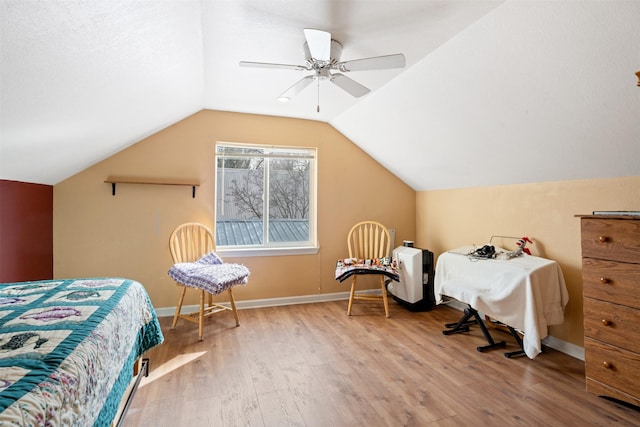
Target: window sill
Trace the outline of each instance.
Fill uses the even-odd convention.
[[[273,256],[283,256],[306,255],[314,255],[318,253],[320,247],[297,247],[275,248],[270,248],[217,248],[216,253],[222,257],[250,257]]]

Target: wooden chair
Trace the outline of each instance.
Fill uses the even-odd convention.
[[[172,233],[169,240],[169,246],[171,255],[174,263],[193,262],[197,260],[204,255],[214,250],[215,246],[213,234],[209,228],[200,223],[190,222],[178,226]],[[199,325],[199,340],[203,341],[203,328],[204,318],[220,312],[229,310],[233,312],[237,326],[239,326],[239,321],[231,286],[227,290],[230,301],[230,307],[224,306],[219,304],[213,303],[213,294],[207,292],[203,289],[190,288],[200,292],[199,311],[187,314],[182,314],[181,311],[187,287],[176,282],[177,285],[182,288],[171,329],[175,329],[178,319],[180,318]],[[205,293],[208,296],[207,307],[205,307]]]
[[[349,257],[360,259],[375,259],[389,256],[391,245],[390,235],[388,230],[383,224],[373,221],[364,221],[358,223],[352,227],[348,234],[347,240]],[[353,300],[382,300],[384,305],[385,313],[386,317],[389,317],[389,311],[387,293],[385,282],[385,276],[382,274],[377,275],[380,281],[381,295],[375,295],[356,293],[356,287],[358,274],[353,274],[352,279],[351,288],[348,306],[347,314],[351,315]]]

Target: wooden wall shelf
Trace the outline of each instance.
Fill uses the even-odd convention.
[[[110,176],[103,182],[112,184],[112,195],[115,196],[116,192],[116,184],[131,184],[154,185],[168,185],[187,186],[192,187],[192,198],[195,198],[196,188],[200,185],[200,181],[189,179],[159,178],[136,177],[120,176]]]

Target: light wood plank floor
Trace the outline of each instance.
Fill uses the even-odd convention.
[[[467,334],[442,336],[443,323],[458,321],[462,312],[443,305],[430,312],[412,313],[394,303],[390,303],[391,317],[385,318],[380,303],[355,302],[353,317],[346,316],[346,301],[243,310],[239,312],[240,326],[236,328],[231,313],[215,316],[206,322],[204,342],[197,342],[197,325],[180,321],[176,330],[169,330],[171,318],[161,318],[166,343],[150,352],[151,371],[138,390],[124,423],[125,427],[144,426],[500,426],[506,425],[543,426],[577,426],[640,425],[640,411],[590,394],[584,390],[584,362],[548,348],[534,360],[522,357],[507,360],[500,349],[485,353],[476,352],[476,346],[487,343],[477,327]],[[494,338],[507,340],[509,351],[516,349],[515,341],[507,334],[494,330]]]

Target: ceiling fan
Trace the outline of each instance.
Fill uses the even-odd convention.
[[[339,42],[331,38],[331,33],[325,31],[313,29],[304,29],[305,41],[304,45],[305,63],[301,65],[240,61],[239,66],[246,67],[288,69],[302,71],[310,71],[314,73],[302,78],[287,89],[277,98],[282,101],[287,101],[299,93],[316,79],[319,99],[319,80],[328,80],[355,97],[360,97],[370,92],[368,88],[341,73],[356,71],[399,68],[405,67],[405,58],[403,54],[396,54],[345,61],[340,61],[342,46]],[[319,102],[316,110],[319,112]]]

